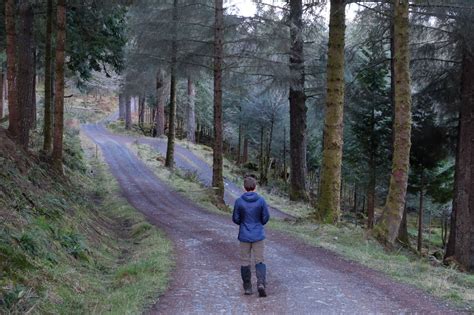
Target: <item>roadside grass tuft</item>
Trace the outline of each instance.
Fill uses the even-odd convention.
[[[164,167],[163,160],[160,154],[156,152],[153,148],[148,145],[135,142],[130,145],[130,149],[152,169],[157,177],[175,190],[202,207],[210,211],[217,213],[222,213],[223,211],[230,212],[230,209],[222,209],[216,205],[215,198],[212,189],[204,186],[198,180],[197,175],[191,172],[186,172],[177,168],[171,169]]]

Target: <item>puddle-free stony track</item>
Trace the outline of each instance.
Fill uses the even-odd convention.
[[[117,178],[124,196],[135,208],[146,216],[151,223],[164,230],[175,245],[176,264],[168,291],[145,313],[154,314],[326,314],[423,313],[438,314],[457,313],[443,303],[413,287],[395,282],[384,275],[355,263],[347,261],[329,251],[308,245],[292,237],[273,231],[267,231],[266,260],[268,271],[268,298],[242,295],[238,255],[238,243],[236,237],[239,228],[231,222],[230,216],[211,213],[203,209],[173,190],[155,176],[152,171],[126,147],[129,138],[110,134],[100,125],[85,125],[82,130],[99,145],[113,175]]]

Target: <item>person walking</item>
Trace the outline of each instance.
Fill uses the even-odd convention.
[[[235,201],[232,219],[235,224],[239,225],[239,230],[238,239],[240,243],[241,274],[245,296],[253,293],[252,289],[251,274],[252,255],[254,256],[257,281],[257,289],[260,297],[266,297],[266,266],[264,262],[264,249],[265,231],[264,226],[269,220],[270,216],[266,202],[263,197],[256,193],[256,179],[250,176],[244,177],[244,188],[246,192],[239,198]]]

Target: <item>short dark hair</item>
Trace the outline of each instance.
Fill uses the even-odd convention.
[[[255,190],[257,183],[256,179],[254,177],[250,176],[246,176],[244,179],[244,187],[246,191],[250,191]]]

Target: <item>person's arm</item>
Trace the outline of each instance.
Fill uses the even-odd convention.
[[[269,220],[270,216],[269,212],[268,207],[265,200],[262,197],[262,218],[261,216],[262,224],[265,225]]]
[[[240,225],[241,221],[240,214],[240,208],[238,202],[238,200],[236,200],[234,205],[233,216],[232,214],[232,219],[235,224]]]

